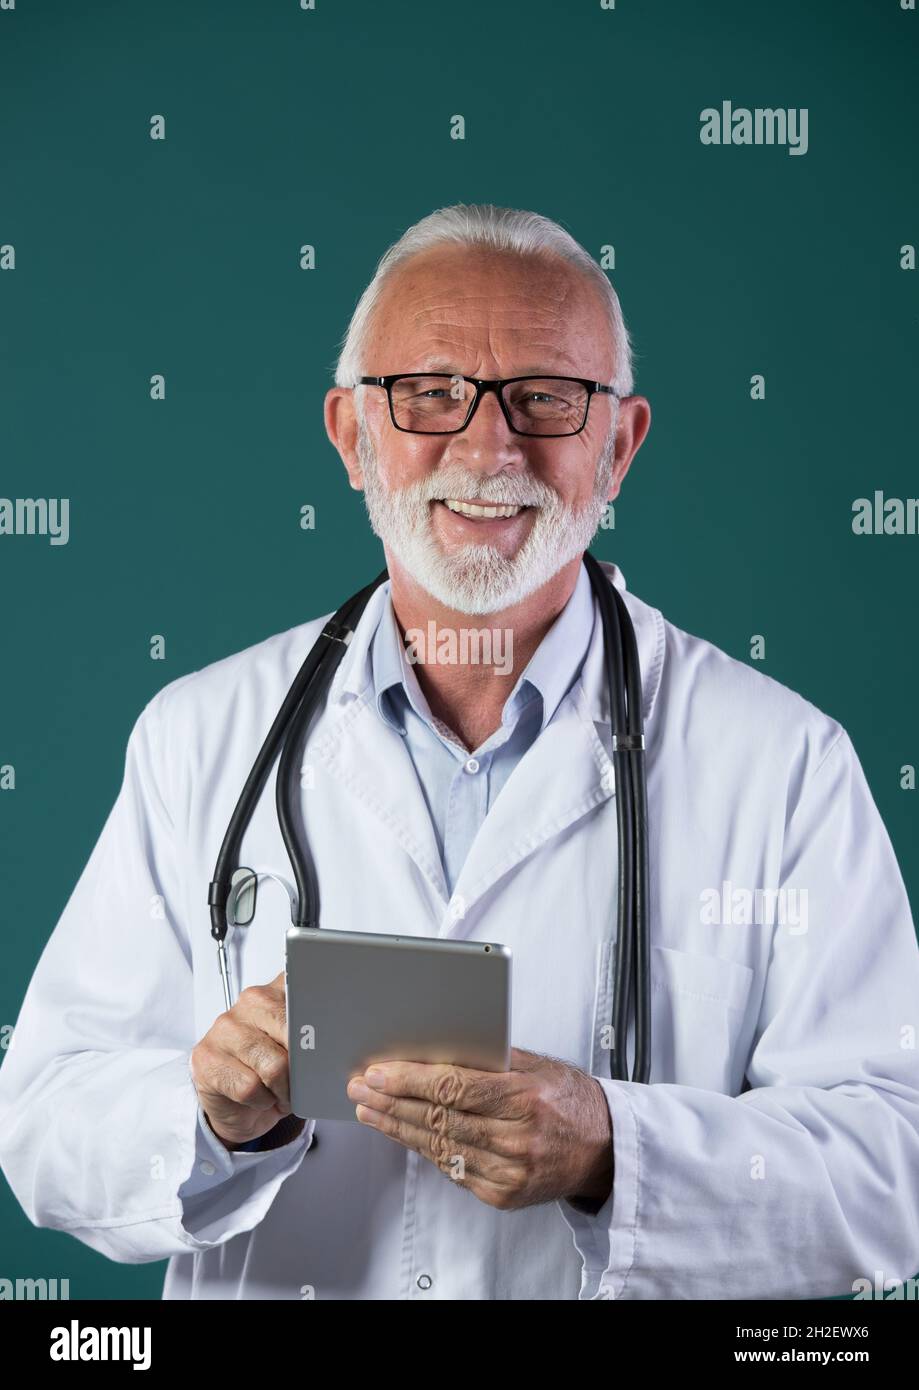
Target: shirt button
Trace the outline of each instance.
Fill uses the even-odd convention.
[[[200,1163],[199,1167],[201,1172],[206,1175],[209,1176],[213,1175],[216,1171],[216,1167],[212,1162],[205,1160]]]
[[[418,1287],[425,1291],[431,1288],[433,1281],[429,1275],[425,1274],[420,1274],[416,1281]]]
[[[473,774],[479,770],[480,764],[478,760],[474,758],[469,758],[465,763],[465,769],[468,773]]]

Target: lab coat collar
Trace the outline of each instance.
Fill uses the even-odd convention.
[[[344,705],[355,698],[373,694],[371,647],[373,637],[390,600],[391,580],[386,580],[373,593],[363,613],[346,652],[335,674],[328,697],[329,706]],[[659,688],[663,655],[663,624],[660,612],[648,606],[628,592],[623,572],[614,562],[599,561],[613,586],[623,595],[635,630],[642,678],[643,716],[646,723],[650,720]],[[594,723],[610,725],[611,717],[607,684],[605,677],[602,632],[594,600],[593,626],[587,653],[579,678],[571,694],[580,697],[581,708]],[[586,579],[586,568],[582,565],[578,583]]]

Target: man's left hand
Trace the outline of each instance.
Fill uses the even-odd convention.
[[[600,1082],[577,1068],[555,1059],[513,1048],[510,1072],[487,1072],[454,1065],[395,1061],[379,1062],[348,1084],[347,1095],[357,1103],[356,1118],[423,1156],[483,1202],[503,1211],[564,1198],[601,1204],[610,1194],[613,1176],[613,1152],[610,1114]]]

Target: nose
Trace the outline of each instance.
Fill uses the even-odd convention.
[[[448,437],[444,460],[477,469],[485,475],[495,474],[509,468],[520,467],[526,462],[522,446],[523,438],[512,431],[504,415],[496,389],[483,391],[473,416],[463,431]]]

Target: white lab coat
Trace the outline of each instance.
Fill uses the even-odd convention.
[[[605,1048],[616,903],[616,818],[600,628],[596,622],[582,678],[517,767],[490,811],[448,902],[432,827],[402,739],[381,722],[369,698],[368,638],[389,586],[376,591],[307,742],[302,809],[317,869],[326,927],[503,941],[513,949],[513,1044],[571,1061],[599,1078],[611,1110],[616,1178],[610,1200],[592,1217],[560,1201],[504,1213],[481,1203],[424,1159],[356,1122],[309,1122],[301,1138],[273,1152],[232,1155],[203,1130],[188,1054],[224,1008],[206,894],[225,827],[266,730],[325,619],[309,622],[167,685],[146,707],[131,733],[121,794],[31,981],[0,1078],[0,1165],[32,1222],[67,1232],[118,1262],[169,1260],[165,1298],[523,1299],[800,1297],[845,1294],[858,1276],[908,1279],[919,1266],[919,954],[902,877],[850,740],[840,725],[791,691],[675,626],[626,590],[620,570],[605,565],[637,628],[648,748],[653,996],[652,1085],[610,1081]],[[234,932],[235,985],[270,982],[282,968],[289,909],[282,889],[264,881],[253,926]],[[786,899],[785,922],[706,922],[704,906],[723,887],[808,889],[806,932]],[[276,820],[272,777],[244,841],[242,864],[291,876]]]

